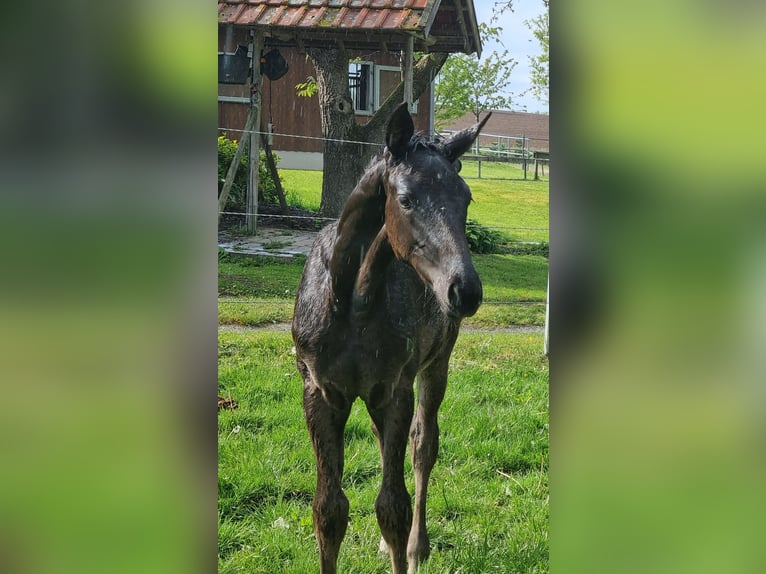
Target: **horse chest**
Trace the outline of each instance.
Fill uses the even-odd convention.
[[[410,337],[399,336],[391,332],[382,333],[361,328],[345,336],[329,336],[313,362],[312,369],[316,383],[327,397],[339,394],[348,402],[360,396],[369,406],[385,403],[393,394],[403,370],[413,370],[411,363],[415,348],[415,341]]]

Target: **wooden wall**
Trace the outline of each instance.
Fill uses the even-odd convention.
[[[295,85],[304,82],[308,76],[315,76],[313,65],[298,48],[280,48],[281,53],[288,63],[289,69],[286,75],[274,82],[264,77],[262,88],[263,101],[262,117],[266,124],[271,117],[272,132],[318,138],[322,136],[321,124],[317,95],[310,98],[297,96]],[[232,139],[239,140],[243,134],[225,129],[243,129],[248,111],[248,104],[218,101],[219,131]],[[282,136],[273,136],[273,148],[278,151],[322,152],[322,140]],[[428,90],[421,96],[418,106],[418,112],[414,117],[416,130],[427,132],[429,121],[429,94]],[[351,57],[357,56],[381,65],[399,66],[399,55],[379,52],[374,54],[352,53]],[[249,97],[249,86],[219,84],[219,96]],[[235,44],[247,44],[250,38],[246,30],[235,30]],[[219,27],[219,50],[223,50],[225,39],[224,29]],[[369,116],[357,115],[357,121],[361,124],[368,122]]]

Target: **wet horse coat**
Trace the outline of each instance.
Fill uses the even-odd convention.
[[[413,135],[414,125],[405,104],[395,110],[387,127],[385,152],[374,160],[349,197],[339,221],[322,229],[309,255],[298,291],[292,330],[298,367],[304,382],[304,411],[317,462],[317,487],[313,504],[314,528],[320,550],[322,574],[335,573],[339,548],[348,523],[348,501],[341,487],[344,448],[343,432],[353,401],[361,397],[371,417],[373,430],[380,448],[383,480],[375,505],[382,536],[388,549],[394,574],[411,573],[431,552],[424,519],[428,480],[438,452],[437,412],[445,393],[449,358],[463,317],[474,315],[482,299],[482,285],[472,264],[465,235],[465,224],[470,191],[455,169],[456,161],[472,144],[486,120],[435,145]],[[404,460],[408,436],[411,442],[416,487],[414,516],[404,480]],[[418,403],[414,414],[413,381],[418,377]]]

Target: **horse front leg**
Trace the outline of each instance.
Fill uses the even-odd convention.
[[[344,428],[350,412],[350,405],[340,410],[329,406],[325,401],[319,389],[311,382],[304,382],[304,411],[310,436],[313,444],[317,468],[317,485],[313,503],[313,519],[314,529],[320,552],[321,566],[321,574],[335,574],[339,549],[347,528],[349,509],[349,504],[341,486],[344,462],[344,447],[343,436]]]
[[[418,378],[418,404],[410,429],[410,435],[413,467],[415,478],[415,504],[413,522],[407,546],[408,574],[414,574],[419,563],[427,559],[430,554],[430,543],[426,526],[426,503],[429,477],[437,457],[439,444],[438,409],[443,399],[446,390],[448,363],[448,358],[423,371]]]
[[[406,452],[408,430],[412,419],[414,398],[410,380],[409,384],[400,384],[392,400],[382,407],[368,410],[373,421],[375,434],[380,448],[383,479],[380,491],[375,502],[376,513],[382,536],[386,544],[391,561],[393,574],[404,574],[407,570],[407,542],[412,522],[412,511],[410,497],[404,481],[404,460]]]

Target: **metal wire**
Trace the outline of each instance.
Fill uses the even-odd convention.
[[[293,305],[295,301],[289,300],[236,300],[223,298],[219,298],[219,303],[252,305],[274,305],[278,304]],[[509,301],[483,301],[481,305],[506,305],[510,304],[527,305],[536,305],[534,304],[544,305],[546,301],[518,300],[511,300]]]
[[[288,215],[239,212],[222,211],[218,214],[244,216],[254,216],[266,218],[295,219],[316,220],[333,221],[337,221],[339,218],[331,218],[319,216],[310,216]],[[490,229],[526,230],[543,231],[549,231],[549,228],[535,227],[509,226],[491,226],[474,223],[468,223],[466,227],[482,227]]]

